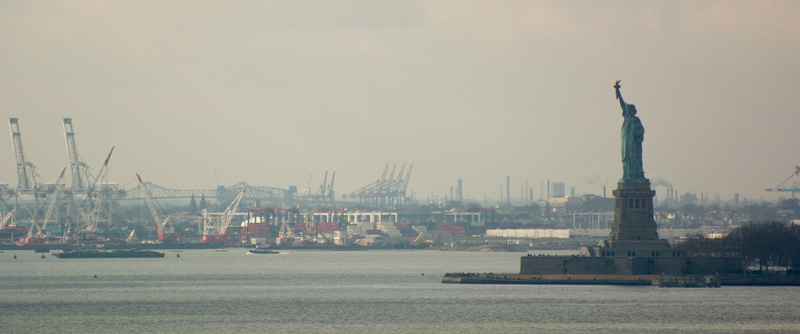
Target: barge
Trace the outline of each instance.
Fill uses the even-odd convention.
[[[279,254],[279,252],[278,252],[266,247],[261,247],[257,246],[257,247],[249,249],[248,253],[251,254]]]
[[[165,258],[165,253],[147,250],[128,249],[130,250],[113,250],[109,251],[101,250],[77,250],[63,251],[59,253],[54,253],[53,256],[60,258]]]

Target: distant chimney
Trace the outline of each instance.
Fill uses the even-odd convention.
[[[510,195],[510,176],[507,176],[506,190],[507,196],[506,194],[506,199],[509,205],[511,204]]]
[[[547,198],[545,199],[549,199],[550,197],[550,180],[547,180]]]

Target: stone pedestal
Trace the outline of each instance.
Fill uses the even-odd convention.
[[[610,258],[629,257],[670,258],[676,256],[666,240],[660,240],[653,214],[653,198],[656,192],[650,188],[650,183],[619,183],[617,189],[612,192],[615,198],[615,214],[609,238],[596,247],[584,247],[580,253],[585,256]]]
[[[654,220],[653,207],[653,198],[656,192],[650,188],[650,183],[618,183],[618,189],[614,190],[613,194],[615,198],[615,211],[614,220],[611,227],[610,240],[614,241],[619,240],[639,241],[658,240],[657,226]]]

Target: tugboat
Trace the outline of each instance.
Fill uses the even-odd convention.
[[[275,251],[272,250],[267,247],[259,246],[257,246],[254,248],[249,249],[248,253],[253,254],[279,254],[279,252]]]
[[[159,252],[148,250],[143,250],[131,249],[129,250],[114,250],[110,251],[100,250],[78,250],[63,251],[52,255],[58,258],[164,258],[165,256],[164,252]]]

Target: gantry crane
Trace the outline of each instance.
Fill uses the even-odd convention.
[[[231,222],[245,193],[244,189],[239,194],[222,213],[209,213],[204,208],[203,213],[204,230],[202,238],[202,243],[223,244],[230,243],[227,233],[227,229]]]
[[[63,118],[63,125],[67,149],[70,161],[70,165],[72,180],[70,188],[71,192],[85,192],[94,181],[91,169],[88,165],[81,160],[77,150],[77,146],[75,140],[75,134],[73,130],[72,122],[72,118]]]
[[[395,175],[397,164],[393,166],[391,172],[387,179],[387,173],[389,169],[389,165],[387,164],[380,179],[350,194],[350,197],[359,199],[360,201],[381,206],[389,206],[393,207],[397,205],[401,205],[407,202],[406,194],[412,168],[413,164],[409,166],[407,174],[403,176],[406,165],[403,164],[395,179]]]
[[[793,173],[784,181],[775,188],[769,188],[765,191],[769,191],[790,192],[792,197],[793,198],[797,198],[796,195],[797,192],[800,192],[800,165],[796,165]]]
[[[331,179],[328,185],[328,171],[326,171],[323,183],[320,187],[319,195],[319,199],[321,203],[328,202],[333,203],[335,199],[334,196],[333,186],[334,186],[336,171],[333,171]]]
[[[136,175],[143,190],[144,197],[158,230],[158,240],[162,242],[176,242],[179,237],[179,233],[176,233],[168,215],[164,220],[161,220],[156,210],[156,206],[153,199],[150,191],[147,187],[138,173]]]
[[[334,189],[334,184],[336,173],[336,171],[333,171],[333,174],[331,178],[330,184],[329,184],[327,192],[323,192],[323,196],[327,196],[329,202],[332,204],[335,202],[335,193],[333,189]]]
[[[35,165],[27,161],[22,144],[21,133],[19,129],[18,118],[10,118],[9,122],[12,138],[12,142],[16,159],[18,179],[18,183],[16,190],[18,194],[25,193],[35,193],[38,184],[41,180]]]

